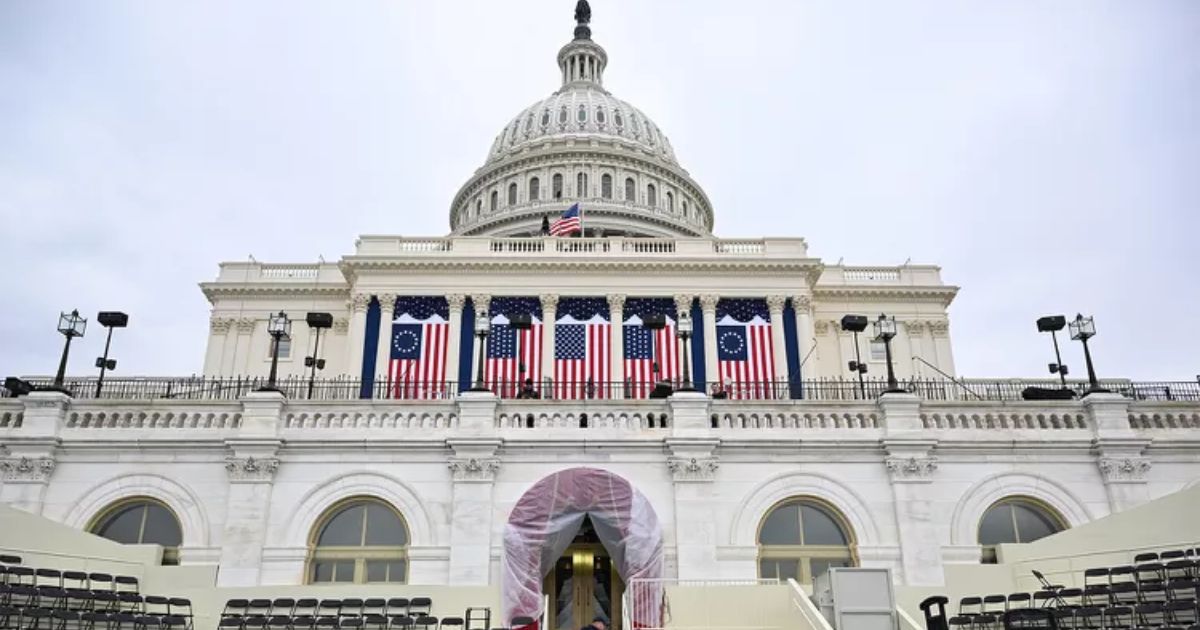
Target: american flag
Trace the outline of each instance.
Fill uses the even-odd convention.
[[[773,397],[771,384],[775,381],[774,356],[769,315],[765,301],[761,299],[723,299],[718,303],[716,332],[720,380],[729,392],[730,398],[748,398],[759,399]]]
[[[560,218],[554,221],[550,228],[550,235],[557,236],[570,235],[574,233],[582,231],[581,215],[581,211],[577,202],[564,212]]]
[[[449,336],[448,307],[445,297],[421,296],[405,296],[397,299],[391,331],[391,345],[388,380],[390,387],[389,395],[394,398],[417,399],[445,398],[448,394],[445,379],[446,362]]]
[[[491,308],[492,327],[487,342],[487,360],[485,366],[485,381],[490,389],[501,397],[511,398],[517,396],[525,379],[532,379],[534,387],[538,389],[542,376],[541,366],[542,356],[542,328],[540,303],[537,298],[521,298],[501,297],[492,299]],[[532,314],[532,327],[527,330],[518,330],[510,327],[508,315]]]
[[[610,363],[611,349],[611,325],[607,316],[609,310],[605,298],[565,298],[558,304],[558,318],[555,325],[555,373],[554,396],[563,399],[608,398],[607,384],[611,377]]]
[[[632,298],[626,301],[623,330],[624,350],[624,372],[626,381],[630,384],[630,396],[637,398],[646,398],[654,387],[656,380],[665,380],[675,383],[679,378],[681,370],[679,345],[675,332],[674,300],[667,298]],[[643,328],[643,316],[654,314],[666,316],[666,325],[663,329],[654,331]],[[657,359],[659,369],[657,376],[653,371],[653,362]]]

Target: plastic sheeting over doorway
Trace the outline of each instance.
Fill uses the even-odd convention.
[[[625,479],[607,471],[591,468],[571,468],[545,477],[527,490],[512,510],[504,534],[505,551],[502,562],[502,590],[505,621],[520,616],[536,618],[541,614],[543,578],[553,569],[558,558],[571,543],[585,518],[589,516],[598,537],[610,556],[620,576],[626,581],[636,578],[659,579],[663,572],[663,546],[661,525],[648,500]],[[647,597],[637,608],[626,612],[634,627],[658,627],[661,616],[661,597]]]

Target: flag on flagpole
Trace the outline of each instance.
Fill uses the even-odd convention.
[[[569,236],[575,233],[582,232],[582,215],[578,202],[566,210],[558,219],[554,221],[550,228],[550,235],[555,236]]]

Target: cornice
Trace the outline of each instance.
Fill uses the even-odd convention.
[[[325,297],[349,299],[351,287],[349,283],[339,286],[298,286],[290,282],[286,283],[273,284],[260,282],[247,284],[239,283],[209,282],[200,284],[201,290],[210,303],[216,298],[225,297],[234,297],[249,298],[260,297],[274,299],[281,297]]]
[[[591,213],[589,221],[594,222],[597,216],[605,219],[612,218],[647,224],[668,230],[663,238],[671,238],[683,233],[691,237],[708,238],[711,234],[685,222],[676,220],[672,215],[654,211],[645,206],[631,204],[627,206],[622,202],[614,200],[602,200],[602,205],[585,211]],[[539,225],[542,217],[550,213],[551,203],[540,206],[509,212],[500,213],[486,220],[473,224],[470,228],[452,233],[464,236],[492,236],[486,232],[495,231],[514,224],[528,222]]]
[[[929,301],[935,301],[947,307],[957,295],[960,287],[947,285],[901,286],[865,285],[867,286],[817,286],[813,288],[813,295],[819,301],[829,301],[838,300],[855,302],[860,301],[876,301],[882,299],[897,299]]]
[[[616,258],[609,260],[582,261],[566,257],[549,257],[544,260],[517,259],[509,260],[494,257],[454,260],[346,257],[342,262],[343,272],[353,280],[379,272],[388,272],[402,269],[408,271],[469,271],[477,275],[496,275],[517,272],[542,271],[559,273],[566,272],[660,272],[665,271],[713,274],[753,273],[779,275],[807,274],[821,265],[818,259],[798,259],[722,260],[690,258],[633,260]]]

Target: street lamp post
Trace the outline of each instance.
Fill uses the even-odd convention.
[[[268,332],[273,339],[272,356],[272,361],[267,383],[264,387],[260,387],[257,391],[280,391],[276,386],[277,371],[280,343],[285,338],[290,339],[290,332],[292,323],[284,311],[280,311],[279,313],[270,317],[268,321]]]
[[[1068,373],[1068,367],[1062,363],[1060,351],[1057,341],[1056,333],[1062,330],[1066,325],[1066,320],[1064,316],[1060,315],[1054,316],[1046,316],[1042,317],[1037,320],[1037,325],[1039,332],[1050,332],[1052,339],[1056,357],[1056,363],[1049,363],[1049,372],[1052,374],[1058,374],[1062,385],[1062,389],[1067,390],[1067,385],[1065,377]]]
[[[867,371],[867,365],[861,359],[858,334],[866,329],[868,321],[866,316],[849,314],[844,316],[841,321],[841,326],[842,330],[852,332],[854,337],[855,360],[849,361],[848,367],[851,372],[857,374],[859,383],[860,397],[866,399],[864,375]]]
[[[692,382],[690,371],[689,346],[689,341],[693,332],[693,323],[690,315],[686,312],[679,312],[676,329],[678,337],[683,341],[683,384],[679,391],[689,392],[696,391]]]
[[[108,358],[113,331],[113,329],[126,327],[128,323],[128,315],[122,312],[99,312],[97,318],[98,322],[108,330],[103,356],[96,359],[95,365],[100,371],[95,394],[96,398],[100,398],[104,378],[106,371],[114,370],[117,364],[117,360]]]
[[[84,336],[87,320],[79,316],[78,310],[74,310],[70,313],[60,313],[60,318],[57,330],[66,337],[64,346],[59,365],[53,385],[44,390],[51,391],[56,391],[70,395],[72,393],[64,387],[65,373],[69,355],[69,349],[73,338]]]
[[[323,312],[309,312],[306,316],[306,322],[311,329],[315,330],[315,339],[313,355],[305,357],[305,367],[310,368],[310,377],[307,394],[307,398],[311,400],[313,396],[316,372],[323,369],[326,363],[324,359],[319,358],[319,348],[321,331],[332,327],[333,317],[331,313]]]
[[[897,335],[897,329],[895,319],[882,313],[874,323],[874,328],[876,335],[876,339],[884,341],[887,367],[887,388],[884,393],[904,393],[907,391],[899,387],[894,371],[890,342]]]
[[[479,392],[491,391],[486,386],[484,379],[485,349],[484,345],[491,329],[491,322],[486,311],[480,311],[477,315],[475,320],[474,333],[478,340],[478,348],[477,375],[475,385],[468,391]]]
[[[665,329],[667,324],[666,316],[662,314],[646,314],[642,319],[642,327],[650,332],[651,365],[652,391],[665,398],[666,392],[660,388],[660,364],[658,358],[658,352],[657,341],[658,331]]]
[[[1096,335],[1096,331],[1093,316],[1085,317],[1078,313],[1076,318],[1069,323],[1069,328],[1072,339],[1081,341],[1084,350],[1086,366],[1088,371],[1089,387],[1087,394],[1096,393],[1109,393],[1106,389],[1100,387],[1094,369],[1089,347],[1088,340]]]

